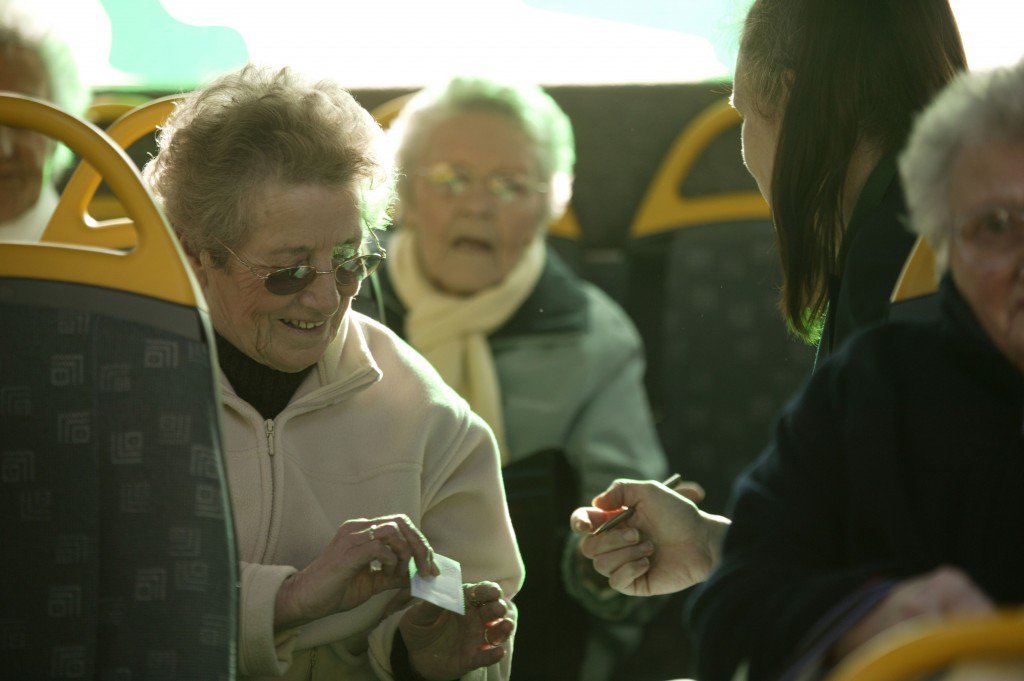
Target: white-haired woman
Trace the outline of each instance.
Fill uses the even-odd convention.
[[[722,562],[701,591],[693,607],[701,660],[700,679],[731,678],[737,664],[747,661],[750,679],[778,679],[787,668],[794,675],[814,664],[833,663],[886,629],[913,617],[943,617],[1024,602],[1024,507],[1019,492],[1024,480],[1024,62],[1015,68],[959,76],[926,110],[917,121],[899,163],[913,228],[934,246],[944,274],[940,288],[941,318],[927,323],[892,323],[863,332],[822,365],[780,419],[772,446],[738,484],[733,524],[726,537]]]
[[[82,85],[70,50],[57,34],[47,29],[26,14],[17,11],[13,4],[1,4],[0,9],[0,91],[9,91],[51,102],[74,115],[82,115],[87,105],[89,93]],[[39,240],[57,203],[58,196],[52,182],[70,159],[69,150],[43,135],[34,132],[0,126],[0,240]]]
[[[596,680],[613,672],[615,649],[628,650],[639,642],[639,621],[659,604],[643,604],[615,593],[580,554],[575,540],[568,538],[565,517],[574,505],[585,503],[617,477],[661,477],[666,469],[665,459],[654,430],[643,386],[644,357],[640,337],[624,311],[594,286],[579,279],[545,243],[547,225],[564,210],[570,198],[575,156],[572,127],[567,116],[540,87],[508,85],[480,78],[459,77],[413,96],[390,129],[399,163],[400,229],[391,240],[383,278],[385,322],[411,343],[494,429],[500,445],[511,514],[530,579],[516,601],[523,623],[517,635],[515,669],[522,679],[571,679],[579,672],[588,626],[567,627],[552,612],[572,613],[582,605],[601,620],[615,620],[621,640],[600,639],[582,674]],[[612,637],[612,628],[594,627],[597,637]]]
[[[523,575],[502,492],[496,447],[490,431],[415,353],[386,329],[348,309],[362,282],[382,258],[372,231],[381,227],[391,190],[388,162],[380,152],[382,131],[349,94],[330,82],[308,83],[294,73],[249,67],[221,78],[185,99],[159,134],[160,153],[146,170],[202,286],[216,334],[223,400],[223,440],[238,543],[241,587],[239,673],[246,677],[282,676],[291,679],[507,679],[514,610],[504,599],[517,591]],[[465,616],[419,601],[406,603],[392,590],[409,585],[407,566],[412,559],[420,571],[435,573],[434,551],[461,562],[466,598]]]

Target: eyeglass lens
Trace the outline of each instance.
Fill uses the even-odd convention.
[[[1016,242],[1024,240],[1024,208],[1010,208],[1000,207],[980,215],[964,224],[961,230],[962,238],[976,248],[994,254],[1000,254],[1012,250]]]
[[[277,295],[288,295],[296,293],[304,289],[313,281],[313,277],[320,273],[313,266],[304,265],[294,267],[279,269],[267,276],[265,280],[265,285],[268,291]],[[344,287],[351,287],[362,281],[376,270],[382,259],[381,254],[371,253],[347,260],[337,265],[334,270],[334,277],[337,284]]]
[[[447,162],[440,162],[426,169],[423,174],[430,184],[450,198],[463,195],[476,179],[464,169],[458,168]],[[542,192],[542,186],[517,175],[498,172],[486,176],[481,179],[486,190],[499,201],[508,202],[524,198],[533,191]]]

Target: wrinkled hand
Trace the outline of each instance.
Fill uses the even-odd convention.
[[[419,570],[429,574],[439,573],[433,561],[433,552],[427,540],[407,516],[400,514],[369,519],[348,520],[340,526],[331,542],[312,563],[283,583],[278,593],[275,610],[275,628],[294,626],[335,613],[354,608],[380,592],[409,585],[408,562],[414,560]]]
[[[607,577],[612,588],[627,595],[648,596],[675,592],[702,581],[718,562],[720,540],[729,523],[728,519],[703,513],[690,497],[701,499],[704,493],[696,483],[681,483],[686,495],[653,481],[616,480],[609,489],[594,499],[594,506],[575,509],[571,517],[571,525],[574,532],[587,535],[580,542],[580,551],[592,561],[596,571]],[[616,527],[598,535],[589,534],[598,526],[621,511],[623,505],[636,508],[633,516]]]
[[[834,660],[841,659],[876,635],[910,619],[921,617],[937,618],[957,614],[978,614],[990,612],[994,607],[990,599],[971,580],[963,571],[950,566],[942,566],[931,572],[904,580],[895,586],[888,595],[838,641],[831,651],[830,657]]]
[[[463,617],[421,600],[408,609],[400,620],[399,629],[408,651],[411,665],[418,674],[431,681],[459,678],[471,670],[495,664],[506,655],[504,644],[512,634],[514,623],[505,617],[509,608],[502,596],[501,587],[491,582],[463,585],[467,613]]]

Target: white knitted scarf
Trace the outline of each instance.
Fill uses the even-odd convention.
[[[501,283],[468,296],[454,296],[438,291],[422,273],[416,253],[415,232],[401,230],[392,237],[388,249],[388,273],[397,294],[406,309],[405,332],[408,342],[426,358],[448,384],[467,400],[471,408],[490,425],[498,441],[503,465],[508,458],[504,428],[501,393],[494,363],[487,337],[505,323],[519,308],[534,289],[543,269],[546,257],[543,236],[539,236],[528,246],[519,262]]]

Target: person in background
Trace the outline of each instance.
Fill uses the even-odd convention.
[[[11,2],[0,2],[0,90],[22,94],[53,103],[67,112],[79,117],[83,115],[89,100],[89,92],[79,79],[74,59],[68,47],[56,33],[44,29],[31,17],[17,9]],[[39,240],[57,203],[58,196],[53,181],[67,165],[71,158],[70,151],[47,137],[38,133],[0,126],[0,240]]]
[[[381,270],[385,321],[421,353],[496,431],[511,514],[529,578],[516,600],[520,616],[514,655],[517,679],[609,679],[616,664],[641,642],[643,626],[660,605],[618,595],[579,552],[577,541],[564,530],[564,515],[621,476],[663,476],[667,465],[653,426],[643,386],[644,354],[639,335],[626,314],[600,290],[576,276],[545,242],[546,227],[566,209],[571,195],[575,155],[571,121],[539,87],[516,86],[462,76],[414,95],[389,130],[400,167],[398,229],[388,243],[389,259]]]
[[[382,130],[348,93],[329,81],[310,82],[291,71],[246,66],[187,96],[159,132],[159,153],[144,172],[178,236],[205,296],[216,337],[223,407],[222,434],[240,564],[239,675],[247,678],[505,681],[509,676],[515,609],[508,601],[521,585],[522,569],[504,498],[495,441],[489,429],[416,353],[382,326],[349,309],[362,281],[385,256],[373,232],[383,227],[394,190]],[[410,560],[422,574],[439,574],[435,551],[461,563],[466,614],[459,615],[421,600],[408,601]]]
[[[939,319],[916,322],[890,322],[859,333],[817,369],[807,385],[782,414],[769,448],[736,485],[734,521],[727,534],[721,566],[700,589],[692,610],[702,681],[730,680],[738,667],[746,665],[749,679],[792,679],[815,668],[826,669],[892,627],[912,619],[956,617],[1024,603],[1024,502],[1018,492],[1024,481],[1024,62],[1012,68],[959,76],[919,117],[899,162],[912,228],[933,247],[941,275]]]
[[[818,361],[839,347],[855,330],[886,320],[891,292],[915,239],[904,226],[905,204],[894,158],[910,130],[912,119],[946,83],[967,66],[957,25],[947,0],[836,2],[829,0],[755,0],[745,18],[735,72],[732,103],[743,119],[741,135],[743,159],[771,208],[782,265],[781,311],[793,332],[811,342],[818,339]],[[687,497],[650,482],[620,481],[589,506],[573,512],[571,523],[576,532],[586,533],[623,505],[638,506],[638,513],[625,524],[639,530],[627,547],[616,533],[584,538],[580,546],[612,584],[625,593],[655,594],[684,589],[704,579],[717,563],[720,542],[728,526],[728,518],[702,513]],[[652,541],[657,550],[653,559],[637,554],[643,543]]]

